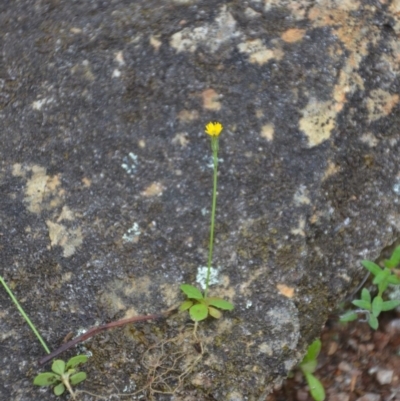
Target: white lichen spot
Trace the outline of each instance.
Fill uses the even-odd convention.
[[[202,216],[206,216],[209,212],[207,208],[202,208],[201,211]]]
[[[378,140],[371,132],[364,134],[360,137],[361,142],[362,142],[366,144],[370,147],[376,147],[378,143]]]
[[[137,241],[141,233],[141,231],[139,225],[135,222],[127,231],[123,236],[122,239],[125,242],[133,243]]]
[[[155,50],[157,52],[159,49],[162,43],[158,36],[154,35],[152,35],[149,40],[150,44]]]
[[[305,203],[307,206],[311,202],[309,197],[308,196],[308,191],[304,185],[300,185],[294,196],[294,202],[296,206],[304,205]]]
[[[74,34],[78,34],[82,33],[82,29],[77,27],[71,27],[70,30],[70,32]]]
[[[121,66],[125,65],[124,57],[123,56],[123,52],[121,51],[114,53],[115,57],[114,59],[116,63],[118,63],[119,66]]]
[[[269,60],[274,59],[280,60],[283,56],[282,50],[274,48],[270,49],[266,47],[261,39],[252,39],[241,43],[237,45],[239,52],[249,55],[249,62],[253,64],[263,65],[267,63]]]
[[[252,301],[251,300],[247,300],[246,303],[246,309],[249,309],[252,305]]]
[[[221,45],[229,41],[233,38],[240,36],[242,34],[236,30],[236,22],[231,13],[227,12],[227,7],[223,6],[217,18],[211,24],[207,24],[194,28],[186,28],[172,35],[170,41],[170,45],[179,52],[187,51],[190,52],[194,52],[200,44],[201,45],[208,49],[211,53],[215,53],[219,49]]]
[[[258,12],[257,12],[253,9],[251,7],[247,7],[245,10],[244,14],[249,18],[253,18],[260,17],[262,14]]]
[[[199,283],[203,290],[204,288],[205,290],[205,285],[206,281],[208,268],[206,266],[202,266],[198,268],[196,278],[196,282]],[[210,273],[210,277],[209,284],[211,285],[220,283],[219,282],[219,280],[218,276],[219,276],[220,267],[216,268],[211,267]]]
[[[178,144],[182,147],[185,148],[189,142],[188,138],[188,134],[185,132],[181,132],[183,133],[177,133],[172,140],[173,145]]]
[[[12,175],[15,177],[25,177],[25,171],[23,169],[21,164],[19,163],[14,163],[12,167]]]
[[[121,75],[121,71],[118,69],[114,69],[112,73],[112,78],[119,78]]]
[[[123,159],[123,163],[121,165],[122,168],[127,171],[128,174],[131,175],[135,173],[137,166],[138,156],[131,152],[130,152],[127,158],[126,155]]]
[[[305,224],[306,222],[304,218],[300,216],[299,223],[298,227],[291,229],[291,233],[294,235],[299,235],[303,237],[305,237],[305,233],[304,228],[305,230]]]
[[[272,356],[273,352],[271,347],[268,343],[264,342],[258,346],[258,348],[260,353],[262,353],[266,354],[270,356]]]
[[[262,127],[260,136],[268,140],[268,141],[272,141],[274,136],[274,125],[272,124],[266,124],[262,126]]]
[[[66,220],[73,221],[75,218],[74,212],[70,210],[68,206],[66,205],[64,205],[62,209],[61,213],[57,220],[57,222],[62,222],[60,221]]]
[[[398,195],[400,195],[400,177],[397,177],[395,182],[392,188],[394,192]]]
[[[308,139],[308,144],[310,148],[319,145],[330,137],[331,132],[335,126],[335,119],[337,112],[333,106],[332,102],[320,102],[314,99],[311,99],[303,111],[303,117],[301,118],[299,123],[300,129],[304,132]]]
[[[32,104],[32,108],[35,110],[41,110],[43,106],[51,103],[55,101],[54,100],[53,98],[44,98],[36,100]]]

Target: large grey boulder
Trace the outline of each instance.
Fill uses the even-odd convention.
[[[93,355],[86,369],[90,378],[80,387],[113,400],[113,394],[136,393],[123,399],[261,401],[301,359],[308,343],[318,336],[327,316],[361,278],[359,259],[374,258],[397,239],[400,226],[399,113],[400,1],[216,1],[174,0],[99,1],[27,0],[0,4],[1,61],[0,65],[1,177],[1,272],[52,349],[56,348],[68,333],[127,316],[163,311],[183,300],[179,285],[199,281],[207,256],[211,194],[210,143],[203,131],[208,120],[220,120],[225,126],[220,142],[219,184],[214,265],[216,274],[211,293],[233,301],[235,309],[218,320],[201,322],[195,338],[187,314],[175,314],[166,320],[113,330],[84,344]],[[43,350],[1,288],[0,394],[7,400],[51,400],[54,396],[31,385]],[[96,399],[88,394],[79,394],[80,400]],[[62,357],[76,354],[74,349]]]

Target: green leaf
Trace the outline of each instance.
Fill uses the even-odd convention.
[[[396,275],[393,274],[389,276],[387,280],[389,284],[399,285],[400,283],[400,277],[399,277]]]
[[[370,314],[368,321],[369,326],[375,330],[377,329],[379,325],[378,320],[374,315]]]
[[[325,399],[325,392],[324,388],[322,384],[314,375],[310,373],[306,373],[305,375],[310,391],[310,393],[312,397],[315,401],[324,401]]]
[[[63,383],[62,383],[58,384],[58,385],[54,387],[54,394],[57,396],[59,396],[63,394],[65,390],[65,387]]]
[[[316,369],[317,365],[317,361],[316,359],[305,362],[303,362],[300,364],[300,368],[304,374],[309,373],[313,373]]]
[[[391,256],[390,260],[385,260],[385,266],[389,268],[395,268],[400,262],[400,246],[396,247]]]
[[[207,304],[223,310],[233,310],[234,308],[233,304],[227,301],[220,298],[212,297],[208,298],[207,297],[206,302]]]
[[[189,311],[191,319],[194,321],[200,321],[206,319],[208,315],[208,309],[206,305],[202,304],[196,304],[192,306]]]
[[[180,304],[179,311],[185,311],[190,308],[193,304],[193,302],[189,300],[184,301],[181,305]]]
[[[348,322],[356,320],[358,317],[357,313],[356,313],[352,311],[349,311],[340,317],[340,322]]]
[[[76,385],[83,381],[87,378],[87,374],[84,372],[78,372],[70,377],[70,381],[71,385]]]
[[[203,296],[200,290],[195,287],[191,285],[186,284],[182,284],[180,287],[181,290],[186,294],[188,298],[200,300],[201,299],[203,299]]]
[[[321,343],[320,339],[316,339],[313,343],[310,344],[307,350],[307,354],[305,356],[303,360],[303,362],[307,362],[312,360],[316,360],[320,352],[321,348]]]
[[[363,260],[361,263],[363,266],[375,276],[379,274],[382,270],[378,265],[371,261],[367,260]]]
[[[60,375],[61,376],[65,371],[65,362],[62,360],[55,360],[52,365],[52,371]]]
[[[368,301],[366,302],[371,303],[371,295],[369,290],[365,288],[363,288],[361,294],[361,299],[364,301]]]
[[[37,375],[34,379],[33,383],[34,385],[43,386],[49,386],[54,384],[59,381],[60,381],[60,376],[50,372],[45,372]]]
[[[371,310],[371,303],[363,300],[354,300],[353,299],[352,304],[360,308],[367,310]]]
[[[88,358],[86,355],[77,355],[77,356],[70,358],[67,363],[65,368],[68,372],[69,369],[77,367],[79,365],[87,362]]]
[[[378,285],[378,292],[381,294],[383,294],[386,290],[388,288],[390,276],[382,280]]]
[[[373,281],[373,284],[377,285],[387,278],[390,274],[390,270],[386,268],[376,275]]]
[[[378,317],[382,310],[382,307],[383,301],[381,296],[377,296],[373,299],[372,306],[372,314],[376,317]]]
[[[382,303],[382,311],[388,311],[394,309],[398,306],[400,305],[400,300],[389,300],[391,301],[386,301]]]
[[[210,306],[209,308],[208,306],[208,311],[211,316],[217,319],[218,319],[222,316],[222,312],[215,308]]]

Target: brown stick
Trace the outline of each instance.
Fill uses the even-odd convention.
[[[171,308],[167,311],[161,314],[143,315],[135,316],[130,318],[118,320],[113,322],[92,328],[83,334],[64,344],[54,351],[39,360],[38,363],[40,366],[50,361],[54,358],[75,345],[88,339],[94,336],[103,331],[116,327],[120,327],[130,323],[134,323],[143,321],[152,320],[168,316],[174,309]]]

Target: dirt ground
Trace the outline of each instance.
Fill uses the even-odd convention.
[[[339,323],[337,316],[333,316],[327,323],[322,334],[322,349],[318,359],[318,367],[314,375],[324,384],[326,392],[326,401],[400,401],[400,312],[388,312],[381,315],[379,328],[376,332],[370,328],[367,323],[357,322],[352,322],[345,324]],[[294,372],[294,376],[286,381],[283,386],[268,396],[266,401],[313,401],[308,392],[307,385],[300,372]]]

